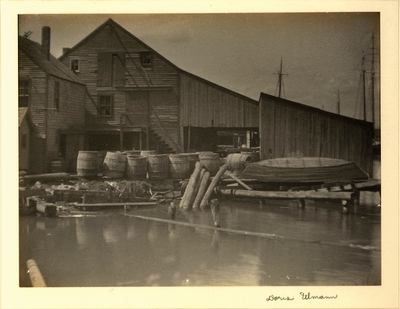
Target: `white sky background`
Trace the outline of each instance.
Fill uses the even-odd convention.
[[[283,77],[284,86],[282,96],[287,99],[336,113],[339,90],[341,115],[363,119],[361,80],[361,62],[364,51],[366,55],[366,70],[371,72],[372,46],[372,35],[375,34],[376,56],[376,76],[379,84],[379,13],[298,13],[286,14],[270,13],[248,14],[138,14],[122,15],[118,14],[82,15],[19,15],[19,35],[32,31],[30,39],[41,43],[41,26],[51,26],[51,53],[57,57],[61,56],[63,47],[71,47],[78,43],[110,17],[134,35],[182,69],[254,99],[258,100],[260,92],[277,95],[278,72],[281,58],[283,58],[283,73],[289,75]],[[372,121],[370,101],[367,97],[367,121]],[[379,92],[377,91],[375,118],[379,119]]]

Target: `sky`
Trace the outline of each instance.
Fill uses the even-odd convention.
[[[134,35],[180,68],[258,101],[261,92],[277,96],[278,75],[281,59],[283,64],[283,79],[282,98],[337,113],[340,100],[340,114],[354,118],[363,119],[363,99],[361,78],[362,70],[362,61],[364,54],[367,86],[367,121],[372,121],[371,102],[369,95],[370,74],[372,67],[372,52],[375,52],[376,89],[375,126],[379,126],[379,45],[380,38],[379,13],[264,13],[222,14],[217,14],[90,14],[19,15],[19,35],[31,31],[30,39],[40,43],[42,26],[51,26],[51,53],[57,57],[61,56],[63,47],[72,47],[83,39],[109,18],[111,18]],[[372,49],[372,35],[376,49]]]

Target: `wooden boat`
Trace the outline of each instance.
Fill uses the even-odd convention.
[[[320,183],[350,181],[349,182],[365,181],[369,179],[369,175],[353,162],[349,162],[344,160],[331,158],[315,157],[304,157],[300,158],[294,157],[278,158],[265,160],[253,163],[248,165],[241,175],[242,179],[255,179],[259,181],[273,183],[311,183],[316,184]]]

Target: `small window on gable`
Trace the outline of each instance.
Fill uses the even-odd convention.
[[[19,80],[19,107],[28,107],[29,105],[29,89],[30,83],[28,79],[23,79]]]
[[[143,68],[150,69],[152,68],[152,55],[151,53],[146,51],[147,52],[140,52],[140,63]]]
[[[98,100],[98,115],[104,117],[111,117],[113,114],[113,96],[111,95],[99,95]]]
[[[79,72],[79,59],[70,59],[70,69],[74,72]]]

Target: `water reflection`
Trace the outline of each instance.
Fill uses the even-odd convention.
[[[263,285],[376,285],[381,283],[381,251],[354,248],[349,245],[361,245],[367,248],[380,248],[380,217],[345,215],[326,205],[318,208],[308,205],[303,209],[294,204],[268,205],[259,208],[257,204],[248,204],[235,201],[223,201],[221,205],[220,215],[222,228],[277,234],[285,238],[279,240],[229,233],[222,231],[149,221],[125,216],[123,211],[110,212],[108,216],[75,218],[52,218],[20,217],[20,285],[30,286],[24,272],[26,259],[36,259],[48,286],[174,286],[189,285],[193,286],[222,285],[254,286]],[[211,211],[188,212],[177,209],[176,220],[200,225],[213,226]],[[139,215],[169,219],[166,206],[144,210]]]

